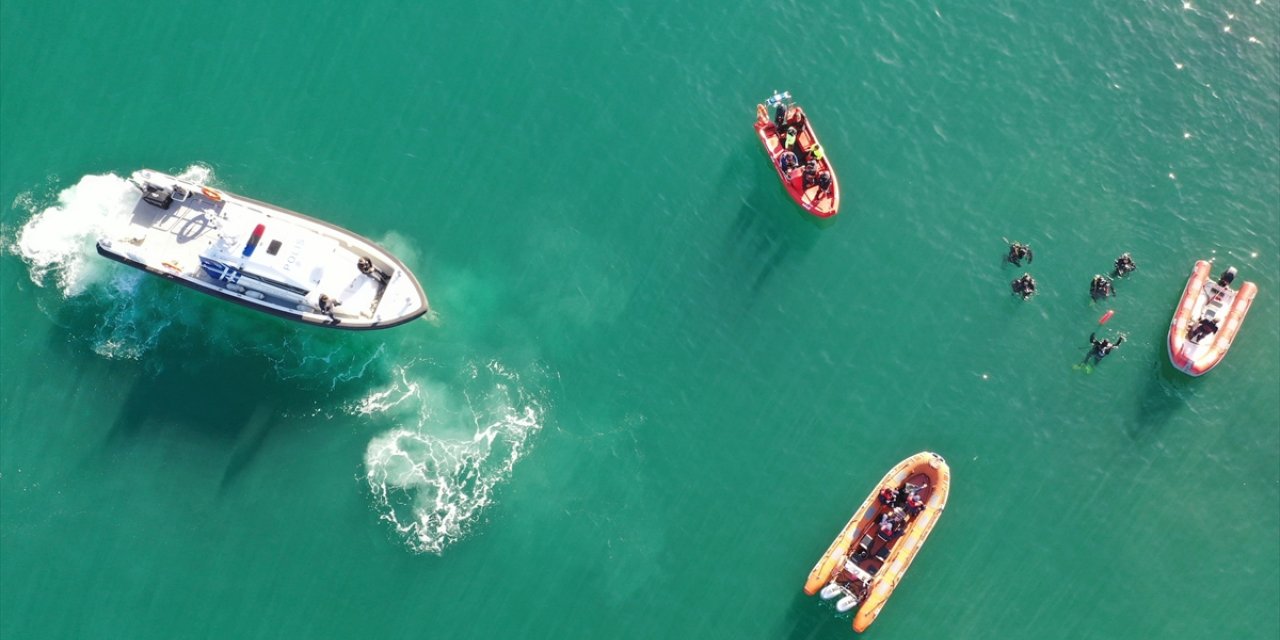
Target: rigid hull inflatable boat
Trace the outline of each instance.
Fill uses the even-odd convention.
[[[809,213],[820,218],[829,218],[838,214],[840,203],[840,192],[837,178],[803,109],[792,104],[789,92],[783,92],[770,97],[765,104],[757,104],[757,117],[754,128],[785,188],[794,201]],[[796,135],[791,151],[796,154],[797,166],[784,168],[782,161],[786,146],[786,133],[789,128],[795,128]],[[804,168],[812,150],[818,151],[812,180],[806,178]],[[831,181],[824,186],[817,183],[815,179],[825,173]],[[771,119],[769,109],[774,109],[777,117]]]
[[[416,319],[428,311],[428,301],[417,279],[399,260],[367,239],[333,225],[268,204],[150,170],[136,171],[129,180],[142,192],[127,224],[99,238],[97,249],[101,255],[220,298],[272,314],[308,324],[354,330],[389,328]]]
[[[1210,277],[1212,265],[1208,261],[1198,260],[1195,265],[1171,323],[1168,335],[1168,351],[1174,366],[1193,376],[1202,375],[1217,365],[1225,356],[1235,338],[1257,292],[1257,286],[1251,282],[1244,282],[1238,290],[1230,288],[1237,270],[1229,268],[1215,281]]]
[[[823,599],[837,599],[836,607],[841,613],[856,609],[853,624],[854,631],[862,632],[875,620],[933,528],[945,507],[949,492],[950,470],[944,459],[935,453],[922,452],[905,459],[888,472],[864,502],[811,571],[804,587],[805,593],[812,595],[820,593]]]

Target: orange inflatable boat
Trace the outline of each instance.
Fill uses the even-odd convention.
[[[804,112],[799,106],[792,104],[789,92],[782,92],[770,97],[765,104],[757,104],[757,117],[754,128],[783,184],[791,198],[807,212],[820,218],[829,218],[838,214],[840,203],[840,191],[835,172],[818,141],[817,137]],[[797,132],[790,150],[795,155],[796,165],[784,168],[782,162],[789,128]],[[811,176],[806,176],[804,168],[810,157],[814,160],[815,166]],[[769,109],[774,109],[775,118],[771,119]]]
[[[904,460],[888,472],[837,537],[809,574],[804,589],[808,595],[820,594],[823,599],[837,599],[836,607],[841,613],[857,609],[852,628],[861,633],[875,620],[915,557],[945,508],[949,492],[950,470],[944,459],[936,453],[921,452]]]
[[[1238,290],[1230,288],[1236,273],[1234,267],[1228,269],[1215,281],[1210,277],[1212,265],[1208,261],[1198,260],[1195,265],[1171,323],[1168,335],[1168,351],[1174,366],[1193,376],[1203,375],[1222,361],[1233,342],[1257,292],[1257,286],[1251,282],[1244,282]]]

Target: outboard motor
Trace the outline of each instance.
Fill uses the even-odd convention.
[[[839,600],[836,605],[837,612],[843,613],[847,612],[855,608],[858,604],[858,599],[850,594]]]
[[[842,594],[843,592],[842,588],[834,582],[832,582],[823,587],[820,592],[820,597],[824,600],[830,600]]]
[[[1236,268],[1230,267],[1225,271],[1223,272],[1218,281],[1219,286],[1228,287],[1233,281],[1237,272]]]
[[[143,200],[162,209],[167,210],[173,201],[173,193],[171,189],[166,187],[162,187],[149,182],[142,184]]]

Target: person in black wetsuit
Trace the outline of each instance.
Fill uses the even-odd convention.
[[[1098,363],[1124,342],[1126,336],[1120,335],[1114,343],[1107,339],[1098,340],[1095,333],[1091,333],[1090,337],[1091,347],[1090,353],[1086,355],[1085,362],[1092,360],[1095,364]]]
[[[1034,255],[1030,246],[1026,244],[1017,242],[1011,242],[1007,256],[1007,261],[1015,265],[1021,266],[1023,258],[1029,263],[1033,262]]]
[[[787,109],[786,104],[780,103],[775,107],[774,116],[774,121],[775,131],[781,132],[786,123]]]
[[[809,160],[804,166],[803,175],[803,187],[807,189],[813,186],[817,183],[817,162],[813,160]]]
[[[1217,332],[1219,328],[1217,322],[1209,318],[1202,318],[1189,332],[1189,341],[1197,342],[1204,338]]]
[[[820,191],[820,195],[829,195],[831,192],[833,181],[830,171],[824,170],[817,175],[816,183]]]
[[[1014,294],[1019,295],[1025,300],[1036,293],[1036,282],[1029,273],[1026,273],[1011,282],[1011,287]]]
[[[1099,274],[1094,276],[1091,282],[1091,294],[1094,299],[1105,298],[1115,294],[1114,288],[1111,280],[1108,278]]]
[[[1114,275],[1117,277],[1124,277],[1136,270],[1137,266],[1128,252],[1125,252],[1114,261]]]

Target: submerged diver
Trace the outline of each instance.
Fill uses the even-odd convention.
[[[1124,277],[1136,270],[1137,266],[1127,251],[1117,258],[1114,263],[1114,275],[1117,277]]]
[[[1091,282],[1091,294],[1094,299],[1105,298],[1115,295],[1115,292],[1112,281],[1107,277],[1100,275],[1095,275]]]
[[[1036,293],[1036,282],[1029,273],[1026,273],[1011,282],[1011,286],[1012,290],[1015,295],[1020,295],[1023,300],[1027,299]]]
[[[1095,334],[1091,333],[1090,337],[1091,347],[1090,353],[1086,355],[1084,362],[1087,363],[1092,360],[1094,364],[1098,363],[1124,342],[1125,336],[1121,334],[1114,343],[1107,339],[1098,340]]]
[[[1016,242],[1011,242],[1007,256],[1007,261],[1015,265],[1021,266],[1023,258],[1028,264],[1032,262],[1034,257],[1031,247],[1027,244]]]

